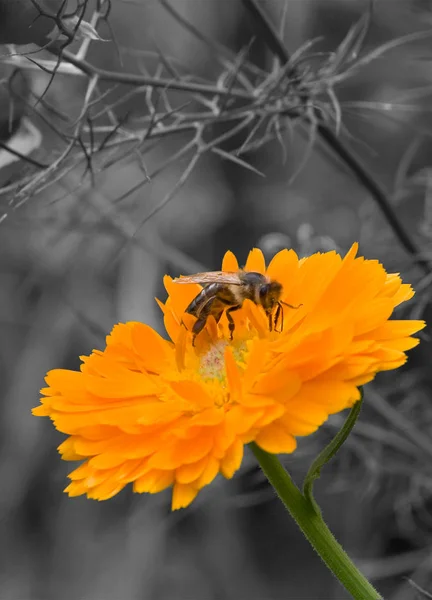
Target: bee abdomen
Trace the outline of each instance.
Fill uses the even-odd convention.
[[[210,308],[210,307],[214,300],[218,295],[219,291],[222,286],[217,283],[213,283],[206,286],[191,302],[185,310],[185,312],[192,315],[197,317],[201,314],[204,307]]]
[[[194,316],[197,316],[197,313],[205,300],[206,300],[207,296],[207,295],[203,289],[190,303],[185,310],[185,312]]]
[[[241,302],[229,287],[223,284],[215,283],[211,283],[204,288],[191,302],[185,310],[185,312],[199,318],[212,313],[213,311],[219,313],[223,311],[225,307],[234,306],[242,303]]]

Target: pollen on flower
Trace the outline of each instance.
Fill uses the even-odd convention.
[[[107,339],[106,348],[84,358],[79,372],[57,369],[48,373],[41,403],[32,413],[51,418],[56,428],[68,436],[59,448],[64,459],[83,462],[70,475],[71,482],[66,490],[70,496],[85,495],[98,500],[109,499],[131,482],[136,493],[156,493],[172,486],[172,509],[189,505],[202,488],[210,484],[219,473],[230,479],[241,465],[244,445],[253,441],[265,451],[275,453],[290,453],[295,450],[297,437],[311,434],[331,415],[352,406],[359,398],[359,387],[372,380],[379,371],[395,369],[405,363],[407,351],[419,342],[411,336],[426,325],[423,321],[389,319],[395,307],[413,296],[413,290],[396,274],[387,274],[380,262],[356,257],[355,244],[343,259],[333,251],[299,260],[293,250],[283,250],[266,266],[262,253],[255,249],[250,253],[244,270],[263,274],[282,285],[281,301],[294,306],[301,305],[300,310],[285,310],[282,331],[269,331],[268,316],[261,307],[249,301],[233,313],[235,327],[232,340],[225,313],[218,322],[211,316],[192,344],[193,317],[183,312],[200,291],[199,285],[177,285],[167,276],[164,281],[169,296],[162,307],[165,326],[171,341],[167,341],[145,324],[134,322],[116,325]],[[233,253],[227,252],[221,270],[237,271],[238,265]]]
[[[222,382],[226,380],[225,358],[225,351],[228,344],[227,340],[222,339],[210,345],[206,350],[199,358],[199,376],[204,380],[208,379],[211,380],[216,379]]]

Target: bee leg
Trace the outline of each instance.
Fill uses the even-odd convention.
[[[270,312],[267,313],[269,325],[269,331],[272,331],[273,329],[273,320],[272,313]]]
[[[241,305],[236,305],[238,306],[233,306],[229,308],[226,310],[226,314],[229,325],[230,336],[230,340],[233,340],[233,335],[235,328],[235,324],[233,319],[230,313],[231,313],[241,308]]]
[[[283,330],[283,308],[281,303],[279,302],[275,313],[274,322],[274,330],[277,331],[277,326],[279,319],[280,317],[281,319],[281,326],[279,332],[281,333]]]
[[[192,335],[193,333],[192,342],[192,346],[195,346],[195,339],[197,335],[201,332],[205,325],[207,320],[207,315],[203,318],[197,319],[192,328]]]

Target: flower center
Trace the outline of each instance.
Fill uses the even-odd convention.
[[[225,338],[210,345],[209,349],[199,357],[199,363],[198,374],[201,381],[205,381],[208,388],[214,400],[215,406],[227,409],[232,403],[232,397],[229,388],[227,375],[226,356],[226,350],[229,346],[235,361],[241,369],[244,365],[244,355],[247,347],[244,342],[231,344]]]
[[[210,346],[210,347],[200,358],[199,374],[202,380],[216,380],[222,383],[226,383],[226,373],[224,355],[225,349],[228,345],[227,340],[220,340]]]

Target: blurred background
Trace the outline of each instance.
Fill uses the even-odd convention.
[[[381,260],[389,272],[399,272],[418,292],[404,313],[412,318],[428,318],[431,279],[403,248],[367,190],[321,140],[309,119],[289,115],[285,127],[248,124],[241,133],[223,137],[234,125],[217,119],[206,135],[222,138],[217,151],[204,152],[193,166],[187,151],[197,130],[182,126],[203,110],[215,113],[215,96],[179,89],[154,93],[151,88],[103,77],[93,89],[88,78],[66,67],[52,73],[63,38],[69,43],[65,50],[104,71],[210,85],[242,87],[241,73],[255,86],[278,66],[242,0],[172,0],[171,5],[155,0],[112,0],[108,16],[106,3],[86,2],[85,20],[98,27],[69,39],[48,18],[34,18],[32,2],[0,0],[0,221],[0,598],[6,600],[344,600],[347,596],[327,572],[268,487],[249,454],[233,481],[217,480],[186,510],[170,514],[170,493],[135,496],[129,488],[105,503],[63,495],[71,465],[60,461],[56,449],[63,439],[47,420],[31,417],[46,371],[52,368],[78,368],[79,356],[104,347],[105,337],[116,321],[143,320],[163,333],[162,317],[153,297],[165,298],[161,276],[218,269],[225,250],[232,249],[243,263],[251,247],[260,246],[269,258],[282,247],[293,247],[302,255],[334,249],[344,252],[357,240],[363,255]],[[430,254],[432,236],[431,103],[432,81],[432,3],[428,0],[377,0],[371,14],[369,2],[354,0],[267,0],[259,4],[279,28],[288,49],[305,75],[308,99],[387,191],[391,205],[424,257]],[[427,332],[420,347],[410,352],[409,364],[367,386],[363,415],[343,450],[317,483],[318,501],[333,532],[386,599],[413,600],[432,592],[432,471],[431,344]],[[284,461],[298,482],[313,458],[343,422],[343,415],[337,415],[314,436],[301,441],[298,452]],[[161,126],[172,128],[134,145],[155,114],[166,114]],[[330,81],[326,69],[345,58],[347,75]],[[235,110],[244,101],[229,98],[224,109]],[[54,48],[38,50],[54,38]],[[358,48],[346,35],[361,38]],[[90,161],[88,147],[99,149]],[[241,158],[230,159],[240,147]],[[48,10],[53,2],[40,3]]]

